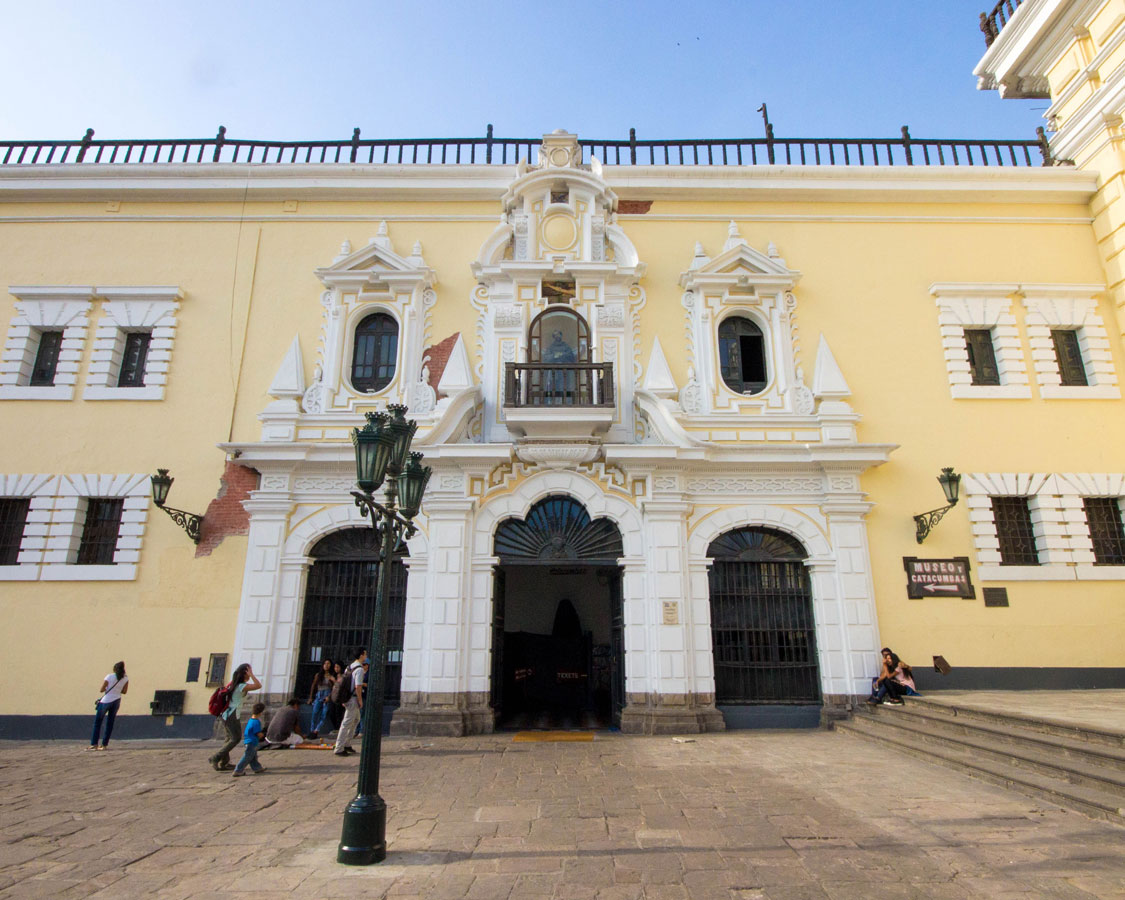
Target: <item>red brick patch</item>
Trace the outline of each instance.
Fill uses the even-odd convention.
[[[429,384],[436,392],[446,365],[459,336],[461,332],[457,332],[438,343],[426,349],[423,354],[424,365],[429,366]]]
[[[229,535],[247,534],[249,529],[249,513],[242,507],[242,501],[248,499],[250,491],[257,489],[260,475],[255,469],[240,465],[236,461],[227,460],[219,491],[215,499],[209,503],[201,525],[201,539],[195,553],[196,557],[207,556]]]
[[[619,200],[617,212],[621,214],[647,214],[651,209],[653,202],[652,200]]]

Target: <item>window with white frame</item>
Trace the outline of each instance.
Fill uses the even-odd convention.
[[[974,473],[963,476],[962,487],[965,494],[982,581],[1053,580],[1072,579],[1076,577],[1056,476],[1050,474],[1022,473]]]
[[[1058,476],[1060,499],[1076,569],[1076,577],[1081,580],[1125,580],[1125,473],[1065,473]]]
[[[1101,287],[1094,285],[1021,285],[1027,311],[1026,324],[1040,395],[1046,399],[1065,398],[1112,399],[1121,397],[1112,360],[1109,337],[1100,314],[1095,294]]]
[[[23,286],[10,288],[9,292],[16,297],[16,314],[10,322],[0,368],[0,399],[72,399],[87,333],[93,287]]]
[[[177,321],[175,315],[183,295],[178,287],[97,287],[97,295],[102,301],[102,316],[97,324],[92,355],[83,397],[90,400],[116,399],[163,400]]]
[[[937,303],[942,343],[951,393],[954,398],[1030,398],[1031,392],[1016,321],[1011,308],[1017,285],[935,283],[929,288]]]
[[[39,557],[39,580],[135,580],[149,502],[149,476],[144,474],[124,475],[59,475],[53,482],[43,549]]]

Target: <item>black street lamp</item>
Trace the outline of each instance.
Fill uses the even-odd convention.
[[[409,451],[417,422],[405,419],[406,406],[388,405],[386,413],[368,412],[366,426],[352,430],[359,490],[351,493],[363,516],[371,515],[372,524],[381,537],[380,562],[376,585],[376,601],[370,641],[371,655],[370,677],[365,687],[363,718],[364,735],[360,751],[357,794],[345,810],[337,862],[350,865],[370,865],[386,858],[386,804],[378,794],[385,682],[387,594],[392,557],[402,538],[412,536],[416,530],[413,520],[418,512],[432,469],[421,466],[422,453]],[[385,481],[385,503],[377,503],[373,495]]]
[[[154,504],[169,515],[175,523],[184,529],[195,544],[199,544],[201,537],[201,525],[203,517],[192,513],[166,506],[166,501],[174,478],[169,475],[169,469],[158,469],[156,475],[150,476]]]
[[[949,505],[914,516],[914,520],[916,524],[916,540],[920,545],[945,514],[957,504],[959,497],[959,487],[961,476],[955,473],[952,467],[944,467],[937,479],[941,485]]]

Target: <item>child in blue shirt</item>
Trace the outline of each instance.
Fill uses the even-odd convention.
[[[243,756],[237,764],[233,773],[233,777],[239,777],[245,775],[245,769],[249,766],[256,775],[266,770],[258,761],[257,756],[259,744],[259,736],[262,731],[261,715],[265,708],[265,704],[259,702],[255,704],[244,731],[243,742],[245,748]]]

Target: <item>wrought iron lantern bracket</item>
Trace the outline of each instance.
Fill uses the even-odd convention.
[[[917,543],[921,544],[946,513],[953,508],[956,504],[949,504],[949,505],[914,516],[914,520],[916,525],[916,537]]]
[[[176,524],[183,528],[194,543],[199,544],[201,537],[201,524],[204,517],[157,503],[158,508],[168,514]]]

